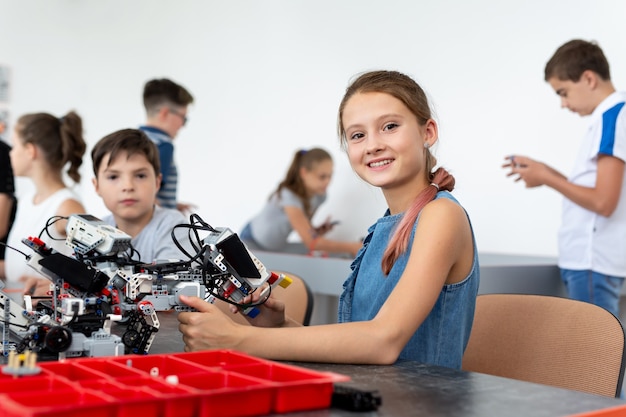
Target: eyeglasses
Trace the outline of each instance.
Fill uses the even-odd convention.
[[[179,112],[174,109],[170,108],[168,108],[171,113],[181,118],[182,120],[182,125],[185,126],[188,120],[187,116]]]

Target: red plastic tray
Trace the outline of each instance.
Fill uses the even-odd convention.
[[[164,355],[126,356],[70,359],[66,361],[38,363],[41,371],[38,375],[14,377],[0,372],[0,417],[132,417],[241,417],[327,408],[330,404],[334,382],[347,381],[348,377],[332,373],[319,372],[287,364],[261,359],[231,350],[210,351]]]
[[[626,405],[620,405],[612,407],[601,410],[592,411],[573,415],[569,417],[624,417],[626,414]]]

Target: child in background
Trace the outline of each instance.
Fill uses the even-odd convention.
[[[177,198],[178,186],[178,174],[174,151],[174,141],[179,131],[187,122],[188,106],[192,104],[194,99],[187,89],[171,80],[163,78],[150,80],[144,85],[143,96],[143,101],[146,112],[146,124],[139,128],[156,144],[159,151],[161,183],[157,196],[157,203],[163,207],[177,209],[183,212],[193,209],[191,205],[178,202]]]
[[[9,232],[14,221],[17,205],[15,194],[15,188],[14,177],[10,157],[10,148],[0,137],[0,242],[6,244]],[[4,260],[6,247],[0,244],[0,264],[3,264]],[[4,130],[4,124],[0,121],[0,135]],[[1,266],[0,271],[5,267]]]
[[[339,108],[339,133],[353,170],[365,181],[381,189],[388,204],[388,211],[371,228],[352,266],[352,272],[345,283],[339,306],[339,323],[304,327],[284,315],[284,304],[270,297],[260,308],[260,314],[249,321],[256,326],[238,325],[215,306],[195,297],[179,297],[198,312],[181,312],[178,317],[186,351],[209,349],[233,348],[258,356],[278,360],[374,364],[392,364],[401,358],[460,369],[463,354],[471,331],[479,282],[478,254],[468,215],[449,192],[454,186],[454,178],[443,168],[434,169],[436,162],[430,150],[438,138],[438,127],[431,114],[425,93],[409,76],[393,71],[376,71],[363,74],[349,86]]]
[[[142,131],[134,129],[124,129],[112,133],[104,137],[96,144],[91,153],[95,178],[93,182],[96,191],[111,214],[101,220],[123,231],[132,237],[131,243],[140,256],[140,262],[149,263],[158,260],[176,260],[183,259],[182,253],[172,240],[171,233],[175,225],[186,223],[182,213],[177,210],[164,208],[156,205],[156,197],[161,181],[158,149]],[[177,240],[191,254],[188,233],[176,233]]]
[[[63,177],[63,168],[69,164],[67,174],[75,183],[79,183],[81,178],[79,171],[86,146],[83,136],[82,119],[73,111],[60,118],[46,113],[27,114],[19,118],[16,124],[12,138],[11,162],[15,176],[27,177],[33,181],[35,189],[33,194],[21,197],[15,220],[8,239],[8,245],[23,252],[26,247],[21,240],[30,236],[38,236],[51,217],[58,216],[67,217],[72,214],[86,212],[79,198],[65,183]],[[48,291],[50,281],[37,275],[28,265],[23,255],[14,250],[7,249],[3,274],[6,279],[8,288],[20,292],[29,292],[35,295],[43,295]],[[72,251],[65,243],[65,229],[67,221],[63,220],[53,224],[42,237],[48,246],[69,256]]]
[[[563,195],[562,218],[558,239],[559,243],[559,266],[562,278],[571,298],[592,303],[603,307],[619,317],[619,299],[626,272],[626,185],[624,164],[626,160],[626,92],[617,92],[611,81],[609,64],[602,50],[597,44],[582,40],[572,40],[559,47],[545,67],[545,79],[560,98],[562,106],[581,116],[589,116],[589,127],[586,133],[573,170],[568,178],[547,165],[524,156],[515,155],[508,157],[504,167],[510,168],[509,176],[516,175],[516,181],[523,180],[528,188],[547,185]]]
[[[360,241],[349,242],[328,239],[323,236],[333,228],[333,224],[328,220],[318,227],[312,227],[311,220],[319,206],[326,200],[326,191],[331,179],[333,171],[333,162],[329,152],[319,148],[315,148],[308,150],[300,150],[295,153],[291,164],[284,179],[271,195],[267,204],[242,230],[239,237],[252,249],[256,249],[272,251],[281,251],[285,248],[289,234],[295,229],[308,251],[321,251],[337,253],[345,253],[355,256],[362,244]]]

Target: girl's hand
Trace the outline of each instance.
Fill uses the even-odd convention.
[[[256,306],[259,311],[258,315],[256,317],[252,318],[247,315],[243,315],[249,323],[257,327],[280,327],[284,325],[286,319],[285,316],[285,306],[284,302],[275,298],[271,294],[264,303]],[[268,296],[260,288],[243,299],[243,303],[256,303]],[[243,314],[238,307],[234,305],[230,305],[230,310],[235,314]]]
[[[363,245],[362,241],[356,241],[358,242],[351,243],[350,246],[350,253],[353,258],[356,257],[359,251]]]
[[[318,237],[322,236],[331,231],[334,227],[336,225],[340,222],[336,221],[330,221],[329,217],[324,223],[314,229],[314,236]]]
[[[179,326],[179,330],[182,334],[186,352],[213,349],[226,349],[237,348],[238,344],[242,337],[242,332],[245,331],[245,327],[236,323],[219,310],[219,308],[197,297],[193,297],[180,295],[180,300],[187,305],[198,311],[196,312],[182,312],[178,314]]]
[[[49,295],[50,287],[51,283],[48,279],[31,276],[21,276],[20,280],[24,285],[24,295],[29,295],[37,297],[41,297]]]
[[[30,296],[35,297],[32,301],[32,305],[33,307],[37,305],[39,301],[38,297],[43,297],[50,296],[51,287],[51,283],[48,279],[31,276],[22,276],[19,281],[23,283],[24,285],[23,295],[26,296],[26,295]]]

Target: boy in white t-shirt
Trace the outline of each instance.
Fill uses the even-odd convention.
[[[626,158],[626,92],[617,92],[611,81],[608,61],[597,43],[580,40],[572,40],[559,47],[545,67],[545,79],[561,99],[561,106],[589,119],[589,127],[584,138],[572,172],[568,178],[547,165],[522,156],[510,156],[505,166],[511,169],[508,175],[517,175],[517,180],[523,180],[529,188],[545,184],[564,195],[561,226],[559,232],[559,268],[570,297],[600,305],[618,317],[620,291],[626,274],[626,187],[624,163]]]

